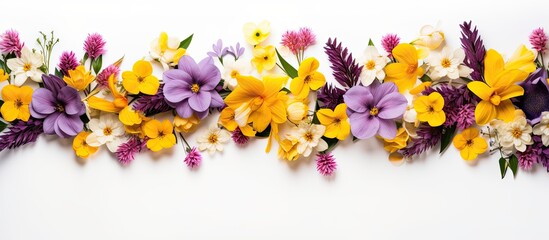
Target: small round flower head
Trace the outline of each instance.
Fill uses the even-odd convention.
[[[310,28],[304,27],[306,28],[300,28],[299,33],[298,31],[299,41],[300,48],[304,50],[311,46],[315,44],[316,41],[316,37]]]
[[[236,128],[232,133],[232,135],[231,136],[234,142],[239,145],[243,145],[247,143],[249,139],[249,137],[244,135],[240,129],[241,128]]]
[[[330,176],[333,174],[337,167],[337,162],[336,164],[335,159],[331,153],[321,153],[317,154],[317,169],[319,173],[325,176]]]
[[[19,35],[18,31],[12,30],[7,30],[5,33],[0,36],[0,51],[3,53],[14,53],[19,57],[20,57],[22,48],[23,48],[24,44],[20,42]]]
[[[201,163],[202,159],[202,157],[200,153],[195,146],[189,150],[187,155],[184,160],[185,164],[191,169],[199,167]]]
[[[383,49],[390,55],[388,56],[392,56],[392,50],[398,45],[400,41],[400,37],[399,37],[395,34],[388,34],[384,36],[383,36],[381,41]]]
[[[66,51],[64,52],[63,52],[60,58],[58,66],[60,70],[64,75],[68,75],[69,71],[69,70],[73,70],[80,65],[76,57],[74,52],[70,51]]]
[[[293,31],[287,31],[282,35],[282,39],[281,44],[289,49],[294,55],[298,53],[299,49],[299,35],[297,32]]]
[[[548,37],[545,33],[543,28],[537,28],[531,33],[529,39],[531,44],[533,48],[534,49],[539,52],[544,52],[547,48],[547,43]]]
[[[108,87],[108,80],[111,75],[114,75],[114,77],[116,80],[120,72],[120,68],[115,65],[109,65],[108,67],[104,69],[97,75],[96,80],[99,86],[104,87]]]
[[[94,59],[98,58],[99,56],[104,54],[106,51],[104,47],[106,43],[103,39],[101,35],[97,33],[92,33],[94,34],[89,34],[84,43],[84,50],[87,54],[89,58]]]

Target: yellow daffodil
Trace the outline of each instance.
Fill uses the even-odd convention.
[[[291,140],[289,139],[283,139],[283,140],[279,142],[279,147],[278,154],[279,158],[285,160],[290,161],[294,161],[298,159],[299,158],[299,154],[297,150],[297,147],[299,142],[297,138]]]
[[[319,63],[317,59],[311,57],[304,60],[300,65],[298,71],[298,76],[292,80],[290,87],[291,92],[298,98],[301,99],[307,98],[310,90],[317,90],[324,85],[326,81],[324,75],[317,71],[319,67]]]
[[[446,116],[443,110],[444,104],[444,100],[441,94],[437,92],[433,92],[427,96],[421,96],[417,98],[414,102],[414,108],[417,113],[417,120],[424,122],[428,122],[430,126],[434,127],[442,125],[446,120]]]
[[[454,137],[453,142],[454,146],[459,150],[460,150],[460,154],[463,159],[468,161],[473,160],[480,154],[485,152],[488,147],[486,140],[480,136],[478,129],[474,128],[468,128],[463,131],[459,134]]]
[[[200,118],[194,114],[189,118],[183,118],[178,115],[175,116],[173,122],[176,131],[179,132],[186,133],[194,131],[198,125],[200,121]]]
[[[0,69],[0,83],[9,79],[9,74],[5,73],[3,69]]]
[[[226,107],[221,111],[219,119],[219,123],[229,131],[233,131],[238,127],[244,135],[250,137],[255,136],[256,132],[252,129],[254,128],[248,124],[247,124],[243,126],[239,126],[235,119],[235,112],[232,108],[228,107]]]
[[[251,22],[244,25],[243,30],[244,36],[247,42],[253,46],[257,45],[265,40],[266,40],[270,33],[271,27],[270,28],[270,23],[267,21],[263,21],[258,25],[256,24]]]
[[[528,49],[527,49],[525,45],[520,45],[508,61],[505,63],[504,68],[506,70],[513,69],[517,69],[523,71],[527,73],[531,73],[536,70],[536,66],[534,62],[536,56],[535,56],[534,52]]]
[[[274,46],[270,45],[265,47],[257,46],[253,49],[253,58],[251,62],[258,71],[260,74],[264,70],[271,70],[276,64],[275,50]]]
[[[122,77],[123,81],[122,82],[123,86],[129,93],[134,94],[142,93],[150,95],[154,95],[158,90],[160,84],[158,78],[152,75],[153,70],[152,65],[150,62],[143,60],[138,60],[133,66],[132,71],[127,71],[123,72]]]
[[[173,125],[169,120],[165,120],[161,122],[159,120],[153,119],[145,124],[143,127],[143,130],[145,134],[149,139],[146,144],[148,148],[152,151],[156,152],[166,148],[170,148],[175,145],[176,141],[175,135],[173,133]]]
[[[340,140],[344,140],[348,136],[350,132],[350,125],[348,121],[347,122],[348,117],[346,113],[347,107],[345,103],[340,103],[342,104],[337,105],[333,111],[330,109],[322,109],[318,110],[316,114],[320,123],[326,127],[325,131],[324,136],[330,138],[336,138]]]
[[[33,90],[31,87],[27,86],[18,87],[13,85],[6,85],[1,92],[2,98],[4,102],[1,107],[0,111],[4,119],[9,122],[19,119],[23,121],[27,121],[30,117],[29,105],[32,99]]]
[[[74,139],[72,145],[74,151],[77,156],[84,159],[95,153],[98,149],[98,147],[93,147],[88,145],[86,141],[86,139],[90,133],[91,132],[80,132]]]
[[[402,93],[409,89],[413,88],[418,78],[424,74],[424,69],[418,66],[418,61],[421,56],[422,58],[423,52],[416,49],[413,45],[406,43],[401,43],[393,49],[392,53],[397,62],[389,64],[385,67],[386,76],[385,81],[394,82],[397,86],[400,92]]]
[[[513,120],[515,108],[511,101],[511,98],[524,95],[524,89],[515,83],[522,81],[528,76],[529,72],[519,69],[532,70],[533,58],[523,57],[529,54],[525,52],[518,54],[516,58],[509,62],[506,66],[502,57],[497,51],[491,49],[487,51],[484,63],[485,67],[484,77],[486,82],[478,81],[469,82],[467,86],[470,90],[481,99],[475,110],[475,119],[478,125],[485,125],[495,118],[508,122]],[[523,60],[526,58],[530,59],[531,62]]]
[[[288,120],[289,120],[294,123],[297,124],[302,121],[307,117],[309,108],[308,106],[309,102],[308,99],[298,99],[295,97],[290,97],[292,98],[288,98],[287,103],[286,101]]]
[[[121,93],[118,89],[115,84],[116,80],[115,81],[114,75],[111,75],[108,80],[108,86],[110,91],[114,98],[114,100],[110,101],[105,99],[94,96],[89,97],[87,101],[90,108],[100,110],[106,112],[118,113],[126,107],[128,106],[128,100],[125,95]]]
[[[68,76],[64,76],[63,79],[67,84],[68,85],[76,89],[76,90],[81,91],[85,89],[95,78],[96,77],[90,73],[92,72],[87,71],[83,65],[79,65],[81,66],[76,67],[76,69],[68,71]]]

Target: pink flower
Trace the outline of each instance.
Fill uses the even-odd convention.
[[[301,49],[305,50],[316,43],[316,36],[313,34],[311,29],[306,27],[304,28],[300,28],[298,35],[299,37],[299,44]]]
[[[74,52],[70,51],[66,51],[64,52],[63,52],[60,58],[58,66],[60,70],[64,75],[68,75],[68,71],[70,70],[74,70],[79,64]]]
[[[103,39],[101,35],[97,33],[92,33],[94,34],[89,34],[84,43],[84,50],[87,54],[89,58],[94,59],[98,58],[99,56],[104,54],[106,51],[104,47],[106,43]]]
[[[19,35],[18,31],[11,29],[13,30],[7,30],[4,34],[0,36],[0,51],[3,53],[15,53],[17,57],[20,57],[21,51],[24,45],[24,44],[20,42]]]
[[[295,56],[298,52],[299,50],[299,37],[297,32],[293,31],[286,31],[282,36],[282,40],[281,44],[289,49]]]
[[[399,44],[400,40],[400,38],[395,34],[388,34],[384,36],[383,35],[381,42],[384,49],[388,54],[389,57],[392,56],[392,50]]]
[[[237,128],[232,132],[232,136],[231,136],[234,142],[239,145],[242,145],[247,143],[249,139],[249,137],[244,135],[240,129],[241,128]]]
[[[120,72],[120,68],[115,65],[109,65],[108,67],[103,70],[97,75],[96,80],[99,86],[104,87],[108,87],[108,80],[111,75],[114,75],[115,78],[117,78]]]
[[[335,159],[331,153],[321,153],[317,154],[317,169],[319,173],[325,176],[330,176],[333,174],[337,167],[337,162],[336,164]]]
[[[305,51],[309,47],[316,43],[316,37],[310,28],[300,28],[300,31],[287,31],[283,34],[281,44],[286,47],[290,49],[290,50],[295,56],[301,51]]]
[[[545,51],[547,49],[546,45],[547,43],[548,37],[545,33],[543,29],[544,28],[536,28],[531,34],[529,38],[530,42],[532,46],[536,51],[541,52]]]
[[[200,166],[202,159],[202,157],[200,153],[196,148],[196,147],[191,148],[193,149],[188,150],[188,153],[184,160],[184,161],[188,167],[192,169]]]

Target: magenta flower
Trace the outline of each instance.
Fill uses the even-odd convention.
[[[249,141],[249,137],[243,134],[240,128],[236,128],[232,133],[231,137],[235,143],[239,145],[243,145],[247,143]]]
[[[286,47],[295,55],[297,55],[298,51],[300,50],[299,45],[299,36],[297,32],[293,31],[286,31],[282,36],[281,46],[282,45]]]
[[[60,58],[58,66],[60,70],[64,75],[68,75],[68,71],[76,69],[79,65],[79,63],[76,57],[74,52],[70,51],[67,51],[63,52]]]
[[[336,163],[335,159],[331,153],[320,153],[318,154],[317,155],[317,161],[316,159],[317,165],[317,171],[321,174],[325,176],[331,176],[335,171],[337,167],[337,163]]]
[[[202,159],[202,157],[200,153],[195,146],[189,150],[188,151],[187,155],[184,160],[185,164],[191,169],[199,167],[201,163]]]
[[[114,75],[115,80],[118,76],[120,72],[120,68],[118,66],[114,65],[110,65],[104,69],[97,75],[96,80],[96,81],[100,87],[108,87],[108,80],[111,75]]]
[[[374,136],[378,133],[382,138],[391,139],[395,138],[397,132],[397,128],[395,123],[395,119],[400,118],[406,110],[407,104],[406,98],[398,92],[396,85],[393,83],[381,83],[375,82],[371,86],[365,87],[360,85],[350,88],[343,96],[344,101],[347,105],[347,114],[349,118],[351,126],[351,131],[354,136],[360,139],[366,139]]]
[[[103,39],[101,35],[97,33],[92,33],[94,34],[89,34],[84,43],[84,50],[88,56],[89,58],[94,59],[98,58],[99,56],[104,54],[106,51],[104,47],[106,43]]]
[[[299,44],[301,49],[305,50],[316,43],[316,36],[315,36],[310,28],[305,27],[300,29],[298,33],[299,40]]]
[[[120,164],[124,166],[129,165],[134,159],[136,154],[144,149],[146,149],[146,142],[148,142],[144,139],[142,140],[135,136],[130,138],[127,142],[120,145],[117,150],[116,153],[117,158]]]
[[[17,57],[20,57],[22,48],[23,48],[24,44],[20,42],[19,35],[18,31],[11,29],[13,30],[8,30],[3,34],[0,37],[0,51],[3,53],[12,53],[16,54]]]
[[[310,28],[300,28],[300,31],[287,31],[282,35],[282,39],[281,44],[289,49],[295,56],[301,51],[305,51],[309,47],[316,43],[316,37]]]
[[[383,35],[381,42],[382,46],[389,56],[392,56],[392,50],[399,44],[400,40],[400,38],[395,34],[388,34],[384,36]]]
[[[179,116],[183,118],[188,118],[195,114],[202,119],[208,115],[209,108],[218,108],[224,106],[223,100],[219,94],[215,89],[221,79],[219,69],[215,66],[211,57],[207,57],[197,64],[191,56],[182,56],[178,63],[178,69],[172,69],[164,72],[163,78],[165,82],[163,90],[166,101],[171,107],[175,108]]]
[[[34,91],[31,103],[29,108],[32,116],[38,119],[44,119],[43,129],[46,134],[56,134],[60,137],[66,138],[77,135],[83,128],[83,122],[79,117],[85,113],[85,107],[77,90],[69,86],[61,79],[54,75],[42,75],[44,88],[40,88]]]
[[[533,48],[534,49],[539,52],[542,52],[546,50],[547,48],[547,43],[548,37],[545,33],[543,28],[538,28],[534,30],[529,37],[530,42]]]

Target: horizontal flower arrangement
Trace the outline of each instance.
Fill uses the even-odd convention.
[[[549,89],[547,64],[544,60],[548,37],[542,28],[536,29],[529,35],[530,48],[522,44],[507,60],[494,49],[486,49],[478,30],[468,21],[461,25],[461,48],[444,46],[445,35],[442,30],[431,26],[422,27],[416,39],[404,43],[397,34],[386,34],[378,45],[370,40],[358,61],[336,38],[329,38],[323,47],[330,62],[320,63],[315,57],[307,55],[307,49],[318,42],[310,27],[285,31],[278,46],[268,44],[271,29],[269,21],[258,23],[248,23],[243,26],[243,36],[252,53],[239,43],[227,47],[219,39],[205,58],[194,58],[185,53],[192,41],[193,34],[182,41],[163,32],[151,44],[148,57],[134,62],[132,69],[121,69],[122,58],[111,64],[103,64],[106,44],[102,36],[96,33],[88,35],[83,46],[85,54],[79,59],[73,51],[64,51],[54,68],[50,62],[53,50],[59,40],[53,35],[40,34],[35,50],[21,42],[17,31],[9,30],[0,36],[0,93],[0,150],[13,149],[35,141],[42,134],[72,139],[72,147],[76,156],[85,160],[104,146],[115,155],[120,164],[127,165],[135,159],[137,153],[149,150],[155,152],[174,147],[179,140],[187,152],[184,163],[192,169],[201,165],[203,151],[213,154],[222,150],[231,139],[236,145],[244,145],[252,138],[267,138],[266,153],[275,147],[281,160],[294,161],[316,155],[317,171],[326,176],[334,174],[337,164],[332,152],[337,143],[348,138],[355,140],[375,138],[381,141],[392,163],[401,164],[438,146],[441,154],[452,144],[464,160],[473,162],[480,154],[497,153],[502,179],[510,168],[514,176],[519,169],[530,170],[537,164],[549,169]],[[218,118],[192,145],[184,138],[195,131],[208,116]],[[153,68],[156,63],[164,69],[162,76],[153,76]],[[333,72],[326,74],[319,71],[320,64],[328,64]]]

